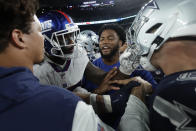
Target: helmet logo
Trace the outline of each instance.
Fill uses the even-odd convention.
[[[65,24],[66,29],[68,29],[68,31],[71,27],[71,25],[69,24]]]
[[[159,9],[158,4],[157,5],[156,1],[152,0],[143,7],[144,9],[148,7],[154,9]]]
[[[41,23],[42,32],[46,32],[51,30],[52,28],[52,20],[48,20]]]
[[[66,30],[70,31],[74,30],[78,28],[78,26],[72,23],[70,24],[65,24],[65,26]]]

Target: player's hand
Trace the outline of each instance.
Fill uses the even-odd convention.
[[[137,88],[141,84],[135,81],[131,81],[125,85],[122,86],[121,89],[111,94],[110,95],[112,108],[113,112],[116,112],[122,114],[120,113],[124,113],[124,110],[126,106],[126,104],[133,88]]]
[[[145,80],[140,77],[135,77],[131,79],[134,81],[135,81],[139,82],[144,89],[145,93],[147,94],[151,94],[153,90],[152,86],[149,82]]]
[[[141,84],[140,87],[141,85],[143,89],[144,88],[145,93],[148,94],[152,93],[152,85],[148,82],[144,80],[140,77],[135,77],[131,78],[122,80],[116,80],[110,81],[110,85],[111,84],[115,85],[113,84],[118,85],[125,85],[132,81],[135,81]]]
[[[135,81],[132,81],[130,82],[122,87],[122,88],[114,92],[110,92],[109,95],[101,95],[91,94],[90,100],[91,104],[96,112],[97,113],[109,112],[109,113],[113,112],[114,113],[123,114],[126,106],[127,101],[131,93],[132,88],[140,86],[140,84],[139,83]],[[96,95],[96,99],[94,98]],[[109,97],[111,98],[108,98]]]
[[[101,94],[100,95],[105,93],[106,92],[110,91],[111,90],[118,90],[121,88],[113,86],[109,83],[112,83],[110,82],[113,77],[117,74],[117,69],[115,66],[113,69],[109,71],[100,85],[97,89],[95,89],[93,93],[97,94]]]

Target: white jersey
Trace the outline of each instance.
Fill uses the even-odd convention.
[[[126,106],[125,112],[120,121],[120,123],[118,129],[120,131],[150,131],[149,126],[149,112],[147,108],[143,103],[143,102],[136,97],[132,95],[131,95],[127,103],[127,108]],[[84,101],[79,101],[77,105],[74,116],[72,128],[72,131],[114,131],[114,129],[109,126],[101,121],[95,113],[91,105],[88,105],[83,102]]]
[[[33,70],[35,76],[39,79],[41,84],[48,85],[54,85],[60,87],[66,88],[74,85],[78,83],[82,78],[86,67],[89,61],[87,54],[85,50],[79,46],[78,46],[74,48],[73,56],[73,60],[72,58],[71,61],[67,70],[63,72],[56,72],[54,68],[46,61],[43,64],[39,65],[34,65]]]

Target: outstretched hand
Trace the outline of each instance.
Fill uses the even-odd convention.
[[[121,89],[115,92],[110,94],[112,108],[113,112],[114,112],[118,113],[123,114],[126,106],[126,104],[133,88],[136,88],[140,86],[140,83],[139,83],[135,81],[131,81],[125,85],[121,85]]]
[[[144,80],[140,77],[135,77],[131,78],[122,80],[114,80],[109,82],[109,84],[111,84],[115,85],[113,84],[118,85],[125,85],[132,81],[135,81],[141,84],[142,85],[139,85],[143,87],[146,94],[148,94],[152,93],[152,85],[148,82]]]
[[[99,94],[100,94],[100,95],[105,93],[111,90],[118,90],[121,88],[117,87],[111,85],[111,80],[117,73],[117,69],[115,66],[114,68],[110,70],[107,74],[98,88],[94,90],[94,93]]]
[[[152,87],[152,85],[148,82],[144,80],[140,77],[135,77],[131,78],[122,80],[116,80],[110,81],[110,84],[114,84],[121,85],[120,87],[125,88],[125,87],[129,87],[129,84],[128,83],[132,82],[132,81],[140,83],[140,85],[138,86],[133,87],[135,88],[131,88],[131,94],[137,97],[142,101],[145,103],[145,99],[147,94],[151,94],[153,90]],[[123,86],[124,85],[126,86]]]

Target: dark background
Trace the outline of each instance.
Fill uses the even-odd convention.
[[[55,9],[61,10],[65,12],[69,15],[71,16],[75,23],[87,22],[105,20],[121,18],[136,15],[137,13],[144,4],[150,0],[41,0],[40,1],[40,9],[38,12],[38,16],[42,13],[48,10]],[[83,29],[84,30],[89,29],[94,31],[97,33],[102,24],[95,24],[91,25],[83,25],[79,26],[82,32]],[[131,18],[118,22],[126,31],[130,26],[134,18]],[[96,7],[89,4],[89,7],[81,7],[84,1],[85,2],[93,2],[91,1],[96,1],[96,3],[102,3],[101,5],[97,6]],[[111,1],[112,1],[112,4],[107,4]]]

